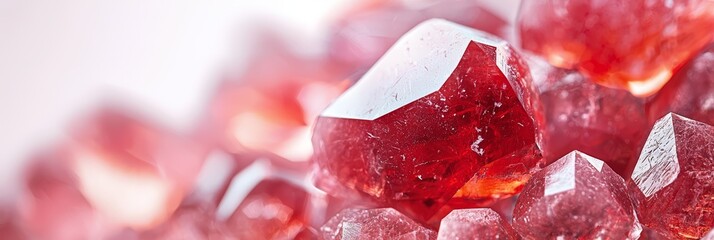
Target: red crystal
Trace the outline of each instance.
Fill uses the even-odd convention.
[[[76,187],[76,180],[66,162],[69,156],[62,149],[42,153],[33,158],[26,173],[25,189],[18,200],[19,224],[28,231],[28,235],[33,238],[42,239],[72,240],[77,239],[99,239],[108,237],[116,228],[94,210]]]
[[[704,235],[714,224],[714,192],[714,150],[714,127],[674,114],[669,114],[656,122],[649,136],[628,184],[630,193],[636,201],[639,219],[646,226],[671,239],[676,238],[698,238]]]
[[[516,192],[533,169],[542,163],[540,159],[524,161],[538,154],[534,122],[529,113],[537,113],[535,94],[528,79],[527,68],[505,42],[483,33],[441,20],[431,20],[419,25],[404,36],[363,78],[325,110],[318,119],[313,139],[317,164],[344,185],[370,196],[381,203],[385,203],[420,221],[425,221],[437,212],[469,180],[478,186],[500,185],[496,188],[479,189],[479,198],[500,198]],[[470,179],[481,170],[488,170],[477,179]]]
[[[604,162],[579,152],[574,151],[558,160],[534,175],[525,186],[516,204],[514,215],[513,226],[520,235],[526,238],[549,239],[638,239],[641,229],[631,201],[628,196],[624,180],[607,166]]]
[[[639,155],[640,149],[646,138],[647,122],[644,105],[644,101],[623,90],[604,87],[594,83],[588,78],[576,71],[557,68],[533,56],[528,58],[531,71],[544,110],[545,122],[542,147],[544,156],[550,161],[554,161],[574,150],[580,151],[604,161],[616,172],[622,176],[628,177]]]
[[[519,239],[518,235],[508,222],[507,222],[497,213],[493,209],[481,208],[479,209],[466,209],[454,210],[442,219],[438,235],[438,239],[513,239],[511,240]]]
[[[346,65],[367,68],[373,64],[405,33],[421,22],[434,18],[441,18],[503,37],[507,35],[507,22],[486,8],[483,2],[463,0],[436,0],[418,1],[385,0],[374,3],[363,4],[352,10],[339,19],[333,31],[329,44],[330,54],[333,59]]]
[[[347,209],[339,213],[320,228],[323,239],[342,240],[352,239],[357,240],[388,239],[399,239],[422,240],[435,239],[437,234],[436,232],[422,226],[395,210],[390,208],[379,208],[377,209]]]
[[[708,232],[707,233],[707,234],[703,236],[700,240],[714,240],[714,229],[713,229]]]
[[[670,112],[676,113],[689,118],[709,124],[714,126],[714,69],[710,66],[714,66],[714,45],[711,45],[703,51],[675,74],[671,80],[654,96],[648,102],[648,108],[650,121],[653,122]]]
[[[537,53],[543,56],[554,65],[566,68],[578,68],[596,81],[603,84],[627,89],[635,95],[642,96],[653,94],[669,80],[673,71],[711,40],[714,27],[714,3],[707,0],[685,1],[681,0],[659,1],[634,0],[630,1],[601,1],[579,0],[569,1],[548,0],[544,1],[523,1],[519,14],[519,29],[523,48]]]
[[[270,151],[292,161],[306,161],[311,157],[312,151],[310,136],[314,120],[321,111],[350,84],[338,67],[318,58],[303,57],[293,53],[284,46],[271,40],[263,48],[270,50],[255,58],[243,73],[231,75],[218,86],[203,123],[201,131],[226,150],[235,153],[241,153],[253,151]]]
[[[236,162],[236,170],[231,171],[237,173],[224,184],[223,191],[219,194],[216,212],[216,218],[225,224],[231,235],[239,239],[293,239],[311,225],[311,214],[317,212],[312,210],[310,202],[314,196],[305,185],[306,181],[305,176],[308,164],[303,162],[299,163],[292,162],[266,153],[249,153],[235,156]]]
[[[70,147],[71,157],[70,166],[77,179],[78,188],[91,205],[114,221],[139,229],[150,228],[162,222],[177,208],[183,197],[192,186],[206,155],[206,148],[186,137],[177,135],[146,122],[116,107],[105,107],[79,122],[72,133],[73,139]]]

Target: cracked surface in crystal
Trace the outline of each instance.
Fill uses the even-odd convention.
[[[529,113],[538,113],[536,97],[527,72],[527,67],[505,42],[471,29],[441,20],[432,20],[421,24],[403,37],[363,78],[325,110],[317,122],[313,141],[316,162],[327,173],[332,175],[342,184],[365,194],[382,203],[386,203],[420,221],[428,219],[456,193],[467,181],[476,176],[494,180],[493,188],[481,188],[478,198],[496,198],[511,195],[520,188],[532,169],[543,163],[535,143],[536,134],[533,119]],[[519,166],[517,171],[509,172],[506,178],[501,170],[512,169],[507,166]],[[487,169],[494,171],[476,175],[481,170]],[[499,193],[489,192],[495,188]]]
[[[559,238],[566,239],[637,239],[641,231],[641,227],[635,214],[633,205],[628,196],[624,180],[600,160],[576,151],[573,151],[534,175],[525,186],[516,204],[514,211],[513,227],[519,234],[527,239]]]
[[[714,127],[674,114],[668,114],[655,124],[638,162],[632,177],[628,182],[630,194],[636,201],[639,218],[644,225],[669,238],[698,238],[704,235],[714,224],[714,182],[714,167]]]
[[[326,223],[320,229],[323,239],[346,240],[400,239],[407,240],[427,240],[436,238],[436,232],[426,228],[417,223],[393,209],[389,208],[379,208],[377,209],[347,209],[340,212]]]

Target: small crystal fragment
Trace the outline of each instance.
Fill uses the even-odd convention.
[[[566,155],[534,175],[526,185],[517,201],[514,213],[513,227],[524,238],[547,239],[638,239],[641,229],[631,201],[628,196],[624,180],[607,166],[604,162],[579,152],[575,151]]]
[[[536,142],[535,119],[540,119],[535,92],[531,85],[526,66],[508,44],[487,34],[442,20],[430,20],[421,24],[402,37],[363,78],[325,110],[318,119],[313,140],[317,165],[344,186],[369,196],[374,200],[399,210],[418,221],[426,222],[469,181],[469,190],[461,193],[458,198],[498,199],[516,193],[531,173],[543,164]]]
[[[505,221],[498,213],[491,209],[487,208],[479,208],[477,209],[462,209],[454,210],[442,219],[437,239],[514,239],[519,239],[518,235],[508,222]]]
[[[678,238],[700,238],[714,225],[714,214],[711,210],[714,206],[714,161],[714,127],[674,114],[669,114],[656,122],[648,138],[628,184],[629,191],[637,206],[637,213],[642,224],[671,239]]]
[[[565,1],[557,0],[545,0],[543,1],[523,1],[518,15],[518,25],[523,48],[545,57],[551,64],[565,68],[577,68],[596,81],[602,84],[626,89],[638,96],[647,96],[655,93],[670,79],[673,70],[679,67],[710,41],[714,33],[714,2],[707,0],[682,0],[650,1],[646,0],[616,1],[604,0],[600,1],[580,0]]]
[[[320,228],[323,239],[334,240],[361,240],[384,239],[423,240],[436,239],[437,232],[424,227],[393,209],[389,208],[379,208],[377,209],[348,209],[344,210],[331,219]]]

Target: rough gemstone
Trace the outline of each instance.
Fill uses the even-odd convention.
[[[574,150],[580,151],[604,161],[616,172],[624,177],[628,177],[634,166],[649,129],[645,112],[644,101],[624,90],[605,87],[594,83],[577,71],[558,68],[551,65],[536,56],[528,56],[529,66],[543,106],[545,118],[542,147],[544,157],[550,161],[554,161]]]
[[[216,211],[216,218],[225,224],[231,235],[239,239],[292,239],[305,230],[311,223],[311,200],[313,196],[311,191],[305,187],[305,174],[307,170],[307,164],[290,162],[273,155],[265,154],[250,154],[235,156],[238,162],[236,174],[229,178],[218,197],[218,205]],[[239,163],[249,161],[248,166]]]
[[[505,221],[498,213],[491,209],[487,208],[480,208],[476,209],[464,209],[454,210],[442,219],[437,239],[519,239],[518,235],[508,222]]]
[[[344,186],[358,191],[381,203],[385,203],[420,221],[424,222],[437,212],[468,180],[471,186],[485,186],[475,191],[480,198],[492,198],[505,197],[519,189],[533,170],[542,164],[537,147],[534,119],[528,113],[539,113],[535,93],[527,73],[527,67],[505,42],[480,32],[442,20],[429,20],[417,26],[397,42],[364,77],[329,106],[318,119],[313,139],[316,163]],[[459,197],[471,197],[467,194]]]
[[[714,2],[703,0],[686,1],[682,0],[656,1],[637,0],[631,1],[601,1],[579,0],[572,1],[548,0],[546,1],[523,1],[519,12],[518,25],[523,48],[537,53],[543,56],[554,65],[565,68],[577,68],[600,83],[627,89],[635,95],[642,96],[653,94],[669,80],[673,71],[711,40],[714,26]]]
[[[32,158],[25,173],[25,186],[17,201],[18,217],[18,224],[27,231],[28,237],[32,239],[52,239],[63,240],[86,239],[102,239],[109,236],[116,228],[94,210],[77,188],[76,179],[68,166],[68,153],[62,150],[51,150],[46,152],[42,152]]]
[[[224,149],[234,153],[242,153],[252,151],[270,151],[292,161],[306,161],[312,156],[312,148],[310,138],[314,120],[324,108],[350,84],[338,68],[322,59],[305,57],[293,53],[281,44],[270,41],[261,48],[269,50],[254,58],[244,72],[230,74],[216,89],[205,118],[202,123],[201,133]]]
[[[508,25],[505,20],[495,14],[485,7],[483,2],[462,0],[431,0],[416,2],[393,0],[386,0],[375,3],[362,4],[343,15],[335,25],[329,44],[329,53],[332,59],[345,65],[360,68],[367,68],[373,64],[407,31],[423,21],[433,18],[441,18],[490,33],[502,37],[506,36]]]
[[[393,209],[389,208],[379,208],[375,209],[348,209],[344,210],[331,219],[320,228],[322,239],[347,240],[395,239],[412,240],[419,240],[436,239],[437,233],[429,229],[424,227]]]
[[[714,180],[714,127],[674,114],[669,114],[656,122],[648,138],[628,184],[630,193],[636,201],[639,219],[646,226],[671,239],[676,238],[698,238],[704,235],[714,224]]]
[[[172,133],[146,121],[119,107],[113,106],[100,109],[77,122],[71,134],[72,138],[69,149],[71,154],[70,167],[77,178],[78,188],[92,206],[114,221],[138,229],[146,229],[161,223],[177,208],[181,200],[193,183],[205,158],[207,151],[205,147],[189,138]]]
[[[637,239],[642,229],[635,213],[634,207],[627,193],[625,181],[602,161],[579,152],[573,151],[534,175],[525,186],[516,204],[514,215],[513,226],[518,233],[525,238],[548,239]]]
[[[714,126],[714,69],[710,66],[714,66],[714,45],[710,45],[689,62],[673,76],[671,80],[654,96],[648,100],[649,121],[653,122],[670,112],[676,113],[689,118],[709,124]]]

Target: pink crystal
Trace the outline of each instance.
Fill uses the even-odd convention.
[[[455,210],[442,219],[437,239],[514,239],[519,239],[518,235],[512,227],[498,213],[491,209],[485,208],[477,209],[465,209]]]
[[[117,107],[105,107],[78,122],[72,132],[72,139],[69,149],[71,156],[69,163],[71,170],[77,177],[77,187],[90,204],[113,221],[139,229],[147,229],[161,223],[176,209],[195,179],[204,160],[207,151],[205,147],[186,137],[174,134],[157,126],[144,121]]]
[[[645,96],[653,94],[665,84],[675,70],[712,39],[714,24],[714,3],[707,0],[692,0],[652,1],[642,0],[620,1],[601,1],[579,0],[568,1],[554,0],[523,1],[519,13],[519,29],[523,48],[537,53],[546,58],[551,64],[566,68],[578,68],[597,82],[626,89],[638,96]]]
[[[423,21],[435,18],[441,18],[503,37],[507,35],[507,25],[506,21],[489,10],[483,2],[463,0],[431,0],[415,2],[395,0],[385,0],[363,4],[343,15],[335,26],[329,43],[330,53],[333,59],[349,66],[368,68],[379,58],[407,31]]]
[[[567,70],[554,67],[534,56],[529,58],[529,64],[534,80],[539,91],[545,117],[545,124],[542,147],[544,156],[550,161],[554,161],[574,150],[583,152],[604,161],[615,171],[622,176],[626,177],[630,174],[646,138],[647,126],[647,120],[643,101],[624,90],[609,88],[596,84],[575,70]]]
[[[714,224],[714,214],[711,210],[714,206],[714,174],[714,127],[674,114],[669,114],[656,122],[649,136],[628,184],[630,193],[636,201],[639,219],[646,226],[658,232],[668,238],[698,238],[704,235]]]
[[[710,45],[675,74],[669,82],[652,98],[648,100],[648,109],[650,121],[653,122],[670,112],[674,112],[683,116],[712,125],[714,124],[714,69],[710,66],[714,66],[714,45]]]
[[[261,51],[261,55],[254,58],[243,73],[232,73],[218,86],[202,124],[201,134],[224,149],[233,153],[240,153],[254,151],[270,151],[292,161],[307,161],[312,155],[310,136],[315,118],[322,110],[350,84],[341,68],[322,59],[306,57],[293,53],[281,43],[276,43],[274,39],[267,37],[268,43],[264,43],[263,48],[267,51]]]
[[[426,222],[469,181],[469,190],[457,197],[489,199],[507,197],[517,192],[533,170],[542,163],[535,141],[536,136],[533,118],[528,113],[536,113],[535,94],[528,79],[527,68],[505,42],[471,29],[441,20],[430,20],[419,25],[404,36],[364,77],[323,112],[317,122],[313,141],[316,163],[348,188],[356,190],[383,204],[387,204],[422,222]]]
[[[64,151],[58,149],[38,154],[35,158],[31,159],[30,165],[25,174],[25,188],[18,201],[19,223],[22,228],[27,230],[29,237],[43,239],[71,240],[80,239],[97,239],[109,236],[116,230],[116,226],[110,223],[92,208],[76,186],[76,179],[68,167],[67,163],[69,155]]]
[[[579,152],[574,151],[558,160],[534,175],[525,186],[516,204],[514,215],[513,226],[520,235],[526,238],[548,239],[552,238],[575,239],[636,239],[640,236],[641,227],[637,219],[632,203],[628,197],[624,180],[607,166],[604,162]]]
[[[323,239],[345,240],[349,239],[358,240],[387,239],[421,240],[436,239],[436,232],[422,226],[393,209],[389,208],[379,208],[377,209],[348,209],[344,210],[331,219],[320,229]]]

